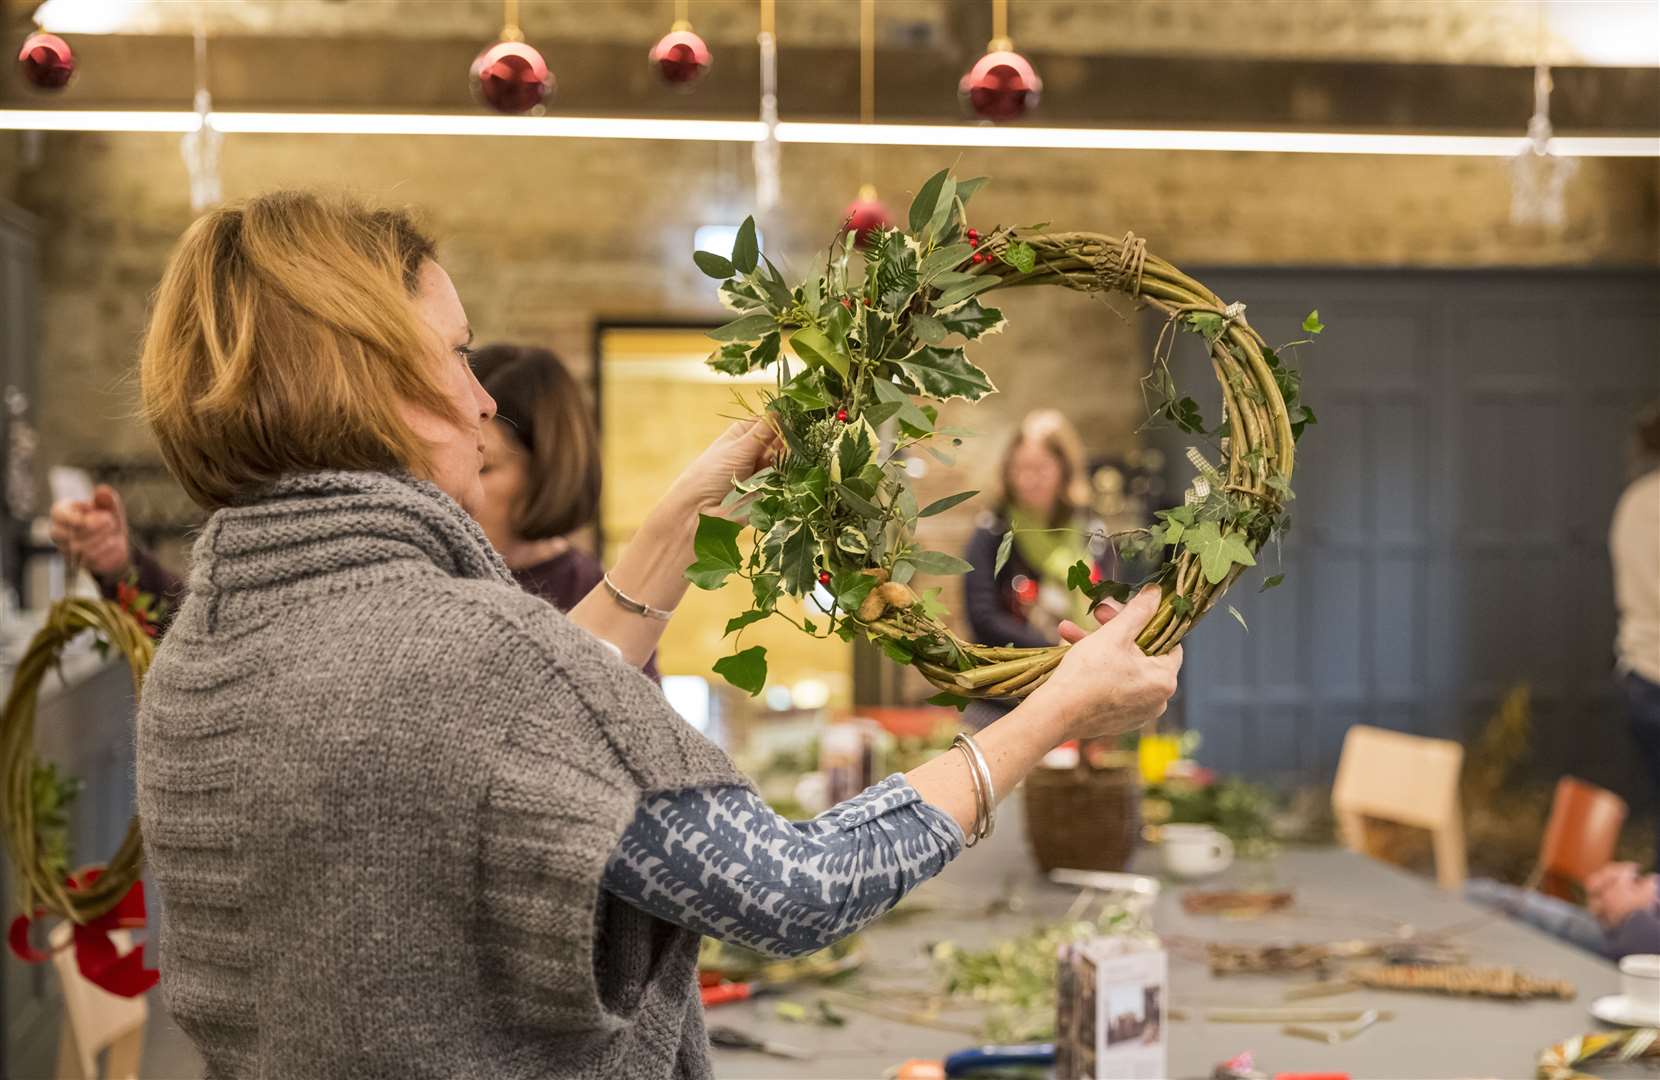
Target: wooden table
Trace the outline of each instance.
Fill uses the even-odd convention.
[[[1175,1080],[1208,1077],[1216,1064],[1248,1048],[1263,1071],[1346,1071],[1358,1078],[1531,1077],[1536,1054],[1550,1042],[1599,1027],[1585,1009],[1596,996],[1617,991],[1618,974],[1612,965],[1519,924],[1496,918],[1457,936],[1476,964],[1513,964],[1535,974],[1572,980],[1580,990],[1576,1001],[1493,1002],[1384,991],[1356,991],[1303,1004],[1392,1010],[1396,1017],[1335,1048],[1281,1034],[1279,1024],[1226,1024],[1205,1021],[1206,1009],[1281,1005],[1283,991],[1311,977],[1211,976],[1205,963],[1177,952],[1171,956],[1171,1007],[1188,1015],[1169,1027],[1169,1070]],[[1294,910],[1250,921],[1188,916],[1180,909],[1178,883],[1166,882],[1155,912],[1155,929],[1164,936],[1227,941],[1319,941],[1388,935],[1404,923],[1425,931],[1468,923],[1482,911],[1437,888],[1433,883],[1338,849],[1288,850],[1267,863],[1241,864],[1206,885],[1290,887],[1298,898]],[[998,832],[985,845],[967,853],[916,895],[938,905],[936,910],[866,930],[866,966],[848,988],[871,993],[880,1009],[883,991],[929,987],[927,944],[947,938],[969,947],[988,944],[1062,915],[1078,893],[1043,881],[1027,854],[1018,795],[1001,810]],[[793,1000],[812,1008],[821,993],[809,988],[789,995],[711,1009],[708,1020],[812,1051],[811,1060],[794,1062],[743,1051],[715,1051],[715,1074],[723,1080],[747,1078],[876,1078],[907,1057],[939,1057],[980,1042],[976,1037],[843,1008],[849,1023],[840,1028],[793,1023],[776,1016],[776,1001]],[[1020,910],[987,916],[976,912],[1007,890]],[[952,1012],[946,1020],[973,1023],[973,1012]],[[1157,869],[1151,852],[1143,852],[1137,868]]]

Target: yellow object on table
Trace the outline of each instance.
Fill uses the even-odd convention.
[[[1177,734],[1146,733],[1139,738],[1137,754],[1141,777],[1144,784],[1157,784],[1163,782],[1170,767],[1182,758],[1182,737]]]

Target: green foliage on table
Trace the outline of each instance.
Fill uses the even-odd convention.
[[[1262,856],[1274,849],[1273,820],[1279,806],[1277,796],[1269,788],[1238,778],[1226,778],[1202,785],[1176,779],[1148,786],[1144,791],[1143,810],[1149,821],[1161,817],[1164,824],[1203,824],[1212,826],[1232,840],[1242,856]]]

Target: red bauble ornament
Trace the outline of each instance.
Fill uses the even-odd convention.
[[[1043,85],[1031,64],[1005,41],[992,42],[991,48],[962,79],[959,85],[959,95],[965,107],[981,118],[996,121],[1016,119],[1037,106]]]
[[[69,82],[75,71],[75,58],[68,44],[61,38],[52,34],[41,32],[32,34],[25,40],[18,56],[19,66],[24,79],[37,89],[52,91],[60,90]]]
[[[711,52],[705,42],[684,23],[676,23],[669,33],[659,40],[649,53],[649,60],[666,83],[687,91],[708,72],[712,62]]]
[[[544,59],[536,49],[521,41],[501,41],[481,52],[472,65],[471,74],[476,94],[488,105],[500,112],[510,114],[523,114],[540,105],[555,92],[556,82]]]
[[[850,205],[844,215],[843,232],[854,231],[856,235],[856,244],[863,249],[876,234],[890,226],[891,217],[887,208],[878,200],[875,188],[867,183],[861,187],[858,198]]]

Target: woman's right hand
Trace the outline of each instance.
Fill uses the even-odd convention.
[[[1120,609],[1103,606],[1096,615],[1105,625],[1088,634],[1069,624],[1063,627],[1062,636],[1073,644],[1053,674],[1031,697],[1042,712],[1059,720],[1062,741],[1115,735],[1134,730],[1161,716],[1175,691],[1183,654],[1180,647],[1163,656],[1151,657],[1142,652],[1135,639],[1157,610],[1161,590],[1150,585]]]
[[[64,500],[53,505],[50,514],[50,536],[53,543],[71,563],[84,567],[100,580],[110,581],[124,574],[132,563],[125,510],[119,495],[108,485],[98,485],[91,500]]]

